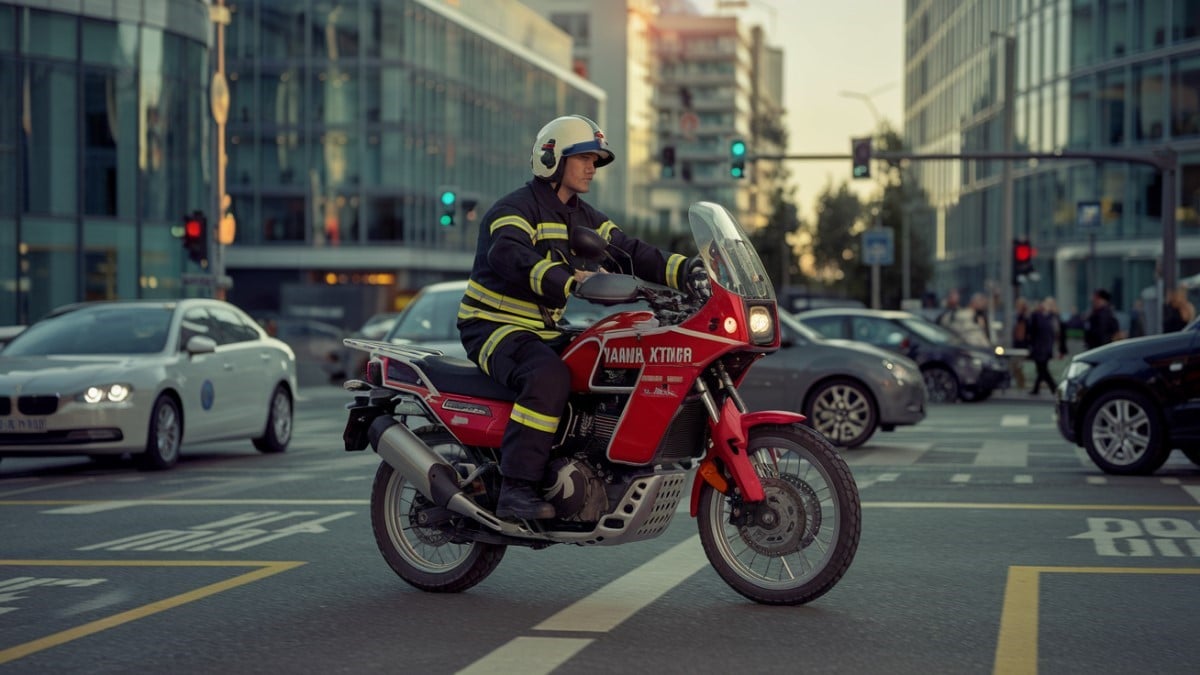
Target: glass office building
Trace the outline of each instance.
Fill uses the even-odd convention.
[[[44,9],[64,3],[0,1],[0,91],[10,92],[0,107],[0,324],[28,324],[60,305],[81,300],[127,298],[176,298],[188,293],[181,283],[186,273],[200,271],[185,259],[177,234],[183,213],[205,208],[212,198],[211,121],[207,96],[209,75],[208,8],[201,0],[163,0],[151,3],[82,3],[85,11],[68,13]]]
[[[1052,152],[1058,149],[1146,153],[1168,146],[1178,154],[1177,258],[1180,279],[1200,273],[1200,18],[1200,0],[907,0],[905,137],[914,153],[949,153],[1004,150],[1006,104],[1005,49],[1015,49],[1011,101],[1015,152]],[[1018,291],[1028,297],[1056,296],[1063,311],[1086,310],[1092,288],[1110,289],[1119,310],[1128,311],[1146,288],[1156,286],[1162,251],[1162,180],[1155,168],[1119,161],[1047,160],[1012,162],[1015,192],[1013,236],[1027,237],[1036,248],[1038,279],[1025,281]],[[1004,192],[1000,162],[914,162],[911,168],[931,195],[934,212],[915,216],[935,249],[939,291],[956,287],[976,292],[1000,277],[1001,256],[1008,255],[1013,243],[1002,239]],[[1084,228],[1077,218],[1081,204],[1098,204],[1101,215],[1096,229]]]

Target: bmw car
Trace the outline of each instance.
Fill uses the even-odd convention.
[[[750,408],[760,410],[781,408],[806,414],[812,425],[834,444],[846,449],[864,445],[879,429],[887,431],[921,421],[926,415],[926,390],[917,365],[907,358],[875,347],[841,340],[825,340],[781,311],[782,348],[753,364],[739,389]],[[414,298],[384,340],[396,343],[416,344],[437,349],[447,355],[466,358],[455,323],[458,305],[466,288],[466,281],[451,281],[428,286]],[[565,329],[579,330],[614,312],[646,309],[645,304],[602,306],[571,296],[562,321]]]
[[[1154,473],[1164,464],[1173,449],[1178,448],[1195,464],[1200,466],[1200,320],[1195,320],[1181,331],[1115,342],[1074,355],[1055,392],[1057,425],[1065,440],[1083,447],[1093,462],[1106,473],[1121,475],[1145,475]]]
[[[270,336],[238,307],[217,299],[187,299],[170,301],[124,301],[80,303],[60,308],[21,332],[0,353],[0,456],[42,456],[83,455],[100,458],[134,454],[146,469],[167,469],[178,461],[182,444],[246,438],[262,453],[284,452],[292,437],[293,400],[297,390],[294,352],[284,343]]]

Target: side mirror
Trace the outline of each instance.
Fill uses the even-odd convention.
[[[620,274],[606,274],[596,274],[584,280],[579,286],[576,292],[578,296],[590,302],[603,305],[614,305],[632,302],[637,299],[637,293],[639,286],[637,279],[631,276]]]
[[[606,256],[606,252],[609,244],[597,231],[587,227],[578,226],[572,228],[569,241],[569,245],[574,255],[590,262],[601,262]]]
[[[187,342],[185,348],[188,353],[193,356],[198,354],[211,353],[215,352],[217,344],[213,339],[207,336],[197,335],[190,338]]]

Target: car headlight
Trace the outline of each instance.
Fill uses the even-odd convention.
[[[890,371],[895,379],[900,382],[913,381],[917,379],[914,372],[907,367],[897,362],[885,359],[882,363],[884,367]]]
[[[1072,360],[1069,364],[1064,375],[1064,379],[1071,380],[1080,378],[1089,370],[1094,366],[1092,364],[1081,360]]]
[[[772,315],[768,307],[762,306],[751,306],[749,309],[748,323],[752,341],[758,344],[765,344],[774,341],[774,323],[772,319]]]
[[[77,396],[77,400],[91,404],[106,402],[118,403],[123,402],[128,399],[133,388],[128,384],[116,383],[102,386],[93,386],[89,387],[81,394]]]

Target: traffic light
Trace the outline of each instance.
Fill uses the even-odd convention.
[[[440,192],[439,200],[442,208],[442,212],[439,221],[440,225],[444,227],[452,227],[455,223],[455,218],[457,210],[457,194],[455,190],[451,188],[443,188]]]
[[[1031,244],[1028,239],[1015,239],[1013,243],[1013,271],[1014,281],[1020,277],[1024,276],[1028,276],[1034,272],[1034,265],[1033,260],[1036,254],[1036,251]]]
[[[197,211],[184,217],[183,234],[183,246],[190,260],[195,263],[203,265],[207,258],[208,252],[208,232],[206,218],[202,212]]]
[[[731,162],[730,171],[730,176],[736,179],[741,179],[745,178],[746,143],[740,139],[735,139],[731,142],[730,149]]]
[[[852,177],[856,179],[863,178],[869,178],[871,174],[870,165],[872,153],[872,140],[869,138],[856,138],[852,139]]]
[[[660,159],[662,166],[661,174],[663,178],[669,178],[674,177],[675,171],[676,153],[674,145],[666,145],[661,148]]]

